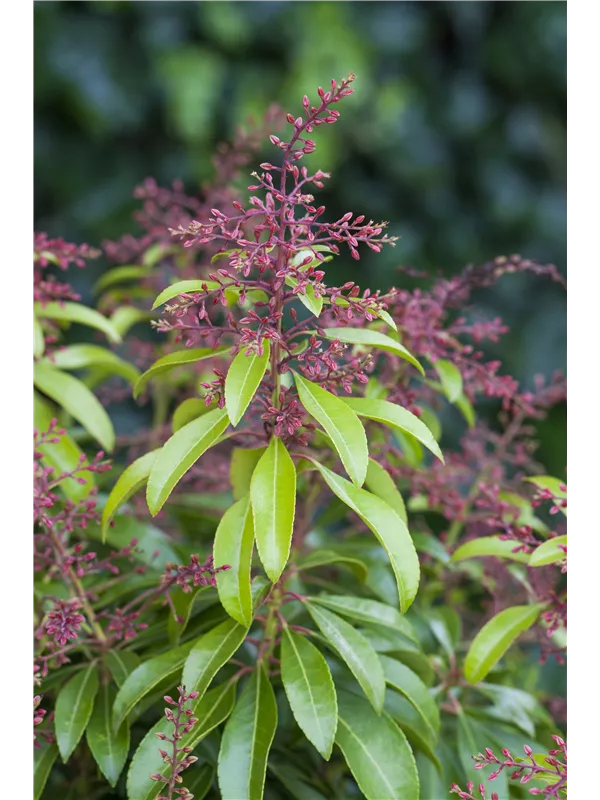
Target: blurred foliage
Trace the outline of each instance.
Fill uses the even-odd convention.
[[[335,278],[354,279],[364,287],[382,288],[408,280],[395,272],[399,263],[449,275],[465,265],[516,252],[565,268],[566,208],[566,2],[104,2],[35,2],[35,229],[96,245],[132,230],[132,188],[150,174],[163,184],[180,177],[191,192],[211,175],[211,157],[217,143],[230,138],[236,126],[250,115],[260,118],[273,100],[292,112],[299,108],[302,95],[316,96],[316,87],[352,71],[357,75],[356,93],[343,109],[341,123],[315,135],[318,148],[311,163],[334,174],[319,198],[332,218],[349,210],[391,222],[391,233],[402,237],[397,248],[359,261],[341,258]],[[566,356],[566,297],[560,286],[527,275],[508,277],[476,300],[483,313],[502,316],[512,329],[496,347],[505,369],[527,384],[537,374],[564,368]],[[541,428],[542,456],[551,472],[562,473],[566,459],[564,414],[558,411]],[[72,277],[87,300],[91,285],[105,264]]]

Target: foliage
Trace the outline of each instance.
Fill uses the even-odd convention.
[[[246,133],[217,158],[215,180],[198,199],[148,181],[139,189],[141,233],[103,246],[116,265],[98,283],[98,311],[80,306],[70,287],[45,276],[47,267],[94,255],[94,251],[35,236],[36,420],[34,534],[36,563],[35,665],[36,798],[67,791],[91,798],[339,798],[442,798],[456,791],[469,798],[477,771],[494,763],[494,790],[501,799],[527,796],[507,778],[506,766],[527,777],[530,791],[566,797],[560,705],[540,683],[540,661],[566,650],[566,484],[535,461],[532,424],[565,398],[565,382],[559,374],[528,392],[485,355],[482,345],[507,333],[501,320],[466,317],[471,294],[518,270],[564,283],[556,268],[516,256],[502,257],[421,290],[362,291],[351,279],[338,286],[327,282],[329,263],[396,244],[383,223],[347,212],[331,222],[313,195],[331,175],[300,165],[315,149],[312,130],[339,121],[338,103],[352,93],[353,74],[302,100],[302,111],[286,115],[288,135],[269,135],[278,157],[262,162],[245,197],[231,184],[256,140]],[[152,408],[151,425],[115,436],[106,407],[130,393]],[[121,351],[89,344],[59,345],[63,325],[88,324]],[[441,411],[450,408],[463,420],[464,434],[457,449],[443,447]],[[493,429],[477,418],[478,405],[490,397],[503,406]],[[95,441],[120,457],[112,464],[85,453]],[[157,336],[151,343],[133,335],[148,321]],[[527,764],[511,758],[527,742]],[[282,118],[273,108],[265,125]]]

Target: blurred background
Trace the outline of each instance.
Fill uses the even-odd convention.
[[[376,220],[390,220],[390,233],[402,237],[397,246],[354,262],[348,255],[337,260],[332,278],[381,289],[408,281],[396,272],[400,264],[448,275],[497,256],[515,253],[566,268],[566,2],[127,2],[107,0],[100,2],[35,2],[35,228],[50,235],[94,245],[134,230],[132,189],[149,175],[164,185],[179,177],[190,194],[211,177],[214,146],[233,137],[236,126],[252,115],[259,121],[272,101],[298,112],[303,94],[315,97],[317,87],[354,71],[356,93],[344,102],[339,124],[317,129],[312,165],[334,174],[319,196],[331,220],[350,210]],[[509,276],[474,299],[484,314],[503,317],[512,330],[490,353],[525,385],[566,366],[566,293],[557,283],[527,275]],[[541,458],[552,473],[563,475],[566,461],[565,409],[558,409],[540,426]],[[91,285],[108,265],[100,261],[72,276],[85,301],[91,302]],[[255,163],[274,155],[269,142]]]

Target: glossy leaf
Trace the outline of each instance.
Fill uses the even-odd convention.
[[[399,593],[400,609],[403,613],[408,609],[416,595],[419,583],[420,569],[418,557],[408,530],[398,515],[387,503],[363,489],[358,488],[315,461],[316,466],[333,492],[354,511],[372,531],[387,553],[395,575]]]
[[[247,682],[226,725],[222,737],[218,763],[218,780],[222,800],[260,800],[263,794],[268,756],[277,726],[277,707],[274,693],[263,667],[259,664]]]
[[[406,508],[402,496],[398,490],[393,479],[386,469],[373,459],[369,458],[367,473],[365,483],[365,487],[373,494],[379,497],[395,510],[405,524],[405,526],[408,522]]]
[[[323,593],[317,596],[310,596],[311,602],[321,605],[339,614],[362,622],[378,624],[396,629],[409,638],[416,642],[415,634],[408,620],[399,613],[397,609],[392,606],[374,600],[353,596],[346,596]]]
[[[154,516],[158,513],[179,481],[205,451],[212,447],[228,426],[229,422],[225,409],[216,409],[185,425],[165,443],[156,458],[149,476],[146,495],[149,511]]]
[[[43,444],[36,446],[42,455],[42,461],[45,466],[54,467],[55,475],[71,472],[81,464],[80,458],[85,454],[66,432],[60,438],[60,442],[53,444]],[[93,473],[83,471],[77,475],[85,483],[81,484],[74,478],[66,478],[59,483],[59,490],[63,492],[68,499],[76,503],[88,497],[95,484]],[[51,421],[55,416],[50,408],[35,391],[34,396],[34,422],[35,428],[40,434],[48,431]],[[88,462],[84,459],[83,464]]]
[[[346,328],[334,328],[324,329],[324,336],[331,340],[336,340],[341,342],[376,348],[396,355],[412,364],[424,375],[424,369],[417,359],[404,347],[400,343],[388,336],[377,331],[365,328],[361,328],[345,327]]]
[[[471,540],[460,546],[452,555],[450,561],[454,563],[460,561],[477,557],[482,557],[491,556],[509,559],[525,563],[529,560],[529,554],[520,552],[516,553],[512,552],[519,544],[514,540],[503,540],[498,536],[489,536]]]
[[[163,680],[176,673],[181,669],[194,643],[189,642],[145,661],[130,673],[118,692],[113,705],[113,730],[116,731],[137,703]]]
[[[33,352],[34,358],[39,358],[44,355],[45,347],[45,339],[43,330],[41,325],[38,319],[35,316],[33,321],[34,325],[34,350]]]
[[[37,318],[76,323],[96,329],[104,333],[111,342],[117,344],[121,343],[121,336],[108,319],[97,311],[75,302],[51,302],[44,304],[37,302],[34,305],[34,313]]]
[[[314,286],[309,282],[305,287],[303,292],[298,291],[296,294],[297,299],[314,315],[318,317],[322,311],[323,305],[323,297],[319,296],[316,296]],[[285,279],[285,283],[294,289],[298,284],[298,280],[289,274]]]
[[[182,294],[200,294],[212,291],[220,288],[221,284],[216,281],[208,280],[195,279],[179,281],[165,288],[158,296],[154,302],[152,308],[153,310],[172,299],[177,297]]]
[[[394,690],[387,690],[384,711],[390,716],[406,736],[412,748],[423,752],[439,769],[441,765],[435,752],[438,742],[437,735],[416,708],[410,703],[406,697]]]
[[[213,554],[215,566],[229,565],[230,569],[216,573],[217,589],[221,603],[229,615],[240,624],[249,627],[252,621],[251,565],[254,541],[254,532],[253,515],[248,495],[243,499],[238,501],[225,512],[217,528],[214,539]]]
[[[462,375],[459,369],[451,361],[440,359],[434,363],[434,367],[439,376],[442,387],[447,398],[451,402],[456,402],[461,396],[463,389],[463,384]]]
[[[368,464],[368,449],[366,435],[362,424],[356,415],[344,401],[318,385],[301,377],[295,373],[295,379],[300,399],[307,412],[323,427],[331,439],[351,480],[358,486],[362,486],[365,480]]]
[[[259,461],[266,449],[265,447],[250,449],[234,448],[232,452],[230,464],[230,480],[235,500],[240,500],[249,493],[252,475]]]
[[[113,374],[124,378],[131,383],[135,382],[139,376],[139,372],[133,364],[125,361],[106,348],[90,344],[74,344],[58,350],[52,354],[52,361],[46,358],[43,362],[64,370],[75,370],[98,366],[105,367]]]
[[[211,408],[205,404],[204,399],[194,397],[185,400],[174,410],[172,418],[172,428],[174,434],[190,422],[207,413]]]
[[[367,800],[416,800],[419,796],[419,782],[415,760],[404,734],[387,714],[377,716],[369,705],[361,698],[345,692],[338,692],[339,718],[336,741],[361,791]]]
[[[34,800],[40,800],[49,775],[58,756],[59,752],[56,743],[49,744],[43,741],[39,741],[39,736],[38,739],[39,747],[34,748]]]
[[[109,452],[113,450],[115,438],[114,430],[109,416],[94,394],[79,380],[51,366],[37,362],[34,366],[34,383],[37,389],[61,406],[72,416]]]
[[[385,655],[381,655],[380,660],[383,667],[387,685],[392,686],[407,698],[431,729],[436,739],[440,729],[440,713],[436,702],[427,687],[415,673],[402,663]]]
[[[56,700],[54,725],[57,744],[63,761],[66,763],[79,742],[86,728],[93,710],[95,697],[98,690],[98,674],[95,666],[91,666],[78,673],[65,684],[59,692]]]
[[[242,418],[248,406],[252,400],[263,378],[269,364],[270,352],[270,342],[266,338],[262,343],[263,351],[261,355],[252,352],[247,348],[240,350],[230,365],[225,382],[225,401],[228,415],[233,426],[237,425]]]
[[[378,655],[368,641],[351,625],[330,611],[307,602],[306,607],[317,626],[334,650],[347,665],[377,713],[381,713],[383,706],[385,691],[385,679],[383,671]]]
[[[173,725],[163,716],[146,734],[135,753],[128,771],[127,782],[127,800],[153,800],[164,785],[164,783],[153,781],[150,776],[157,773],[169,778],[171,774],[171,766],[164,763],[159,753],[160,742],[156,734],[162,733],[168,736],[172,735]],[[194,702],[191,707],[199,721],[190,733],[184,734],[179,743],[181,747],[188,746],[193,748],[229,716],[234,706],[235,698],[235,683],[230,682],[219,685],[207,692],[204,697]]]
[[[201,636],[193,645],[185,662],[182,679],[182,683],[186,688],[187,692],[195,691],[202,697],[219,669],[234,655],[244,641],[248,628],[232,619],[227,620]]]
[[[528,567],[538,567],[563,561],[566,557],[566,553],[560,546],[567,546],[567,535],[561,535],[553,538],[543,543],[532,552],[529,558]]]
[[[344,398],[344,402],[358,415],[377,421],[411,435],[424,445],[443,463],[444,459],[438,444],[425,424],[417,417],[406,409],[388,401],[365,398]]]
[[[102,520],[102,540],[105,541],[109,526],[119,508],[137,491],[146,483],[160,449],[152,451],[137,459],[128,466],[119,477],[113,487],[103,509]]]
[[[111,786],[115,786],[125,763],[129,749],[129,727],[124,723],[115,734],[112,728],[112,707],[116,693],[111,686],[103,686],[98,693],[91,718],[86,731],[87,742],[93,756],[101,771]]]
[[[335,689],[329,668],[325,659],[316,647],[305,637],[285,627],[281,647],[281,674],[286,694],[296,721],[308,739],[325,759],[329,760],[332,751],[337,724],[337,703]]]
[[[145,388],[148,382],[157,376],[169,371],[177,367],[189,365],[210,358],[214,357],[229,351],[230,347],[222,347],[217,349],[209,348],[193,348],[181,350],[165,355],[159,359],[145,372],[140,376],[135,385],[133,394],[134,398],[138,398]]]
[[[500,612],[487,622],[474,638],[466,655],[464,669],[466,678],[470,683],[475,684],[484,678],[509,648],[519,635],[530,628],[536,621],[544,607],[544,603],[532,605],[510,607]]]
[[[254,521],[255,538],[260,559],[269,578],[275,583],[280,578],[289,556],[291,545],[295,512],[296,492],[296,472],[294,464],[284,444],[279,438],[274,436],[257,464],[252,477],[250,489],[250,496]]]
[[[104,658],[104,662],[110,671],[118,687],[122,686],[127,678],[140,664],[140,660],[138,655],[132,651],[111,649],[107,652]]]

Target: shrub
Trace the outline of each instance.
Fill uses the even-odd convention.
[[[327,262],[396,244],[386,226],[350,212],[331,222],[313,195],[330,176],[300,165],[315,150],[312,129],[338,121],[337,103],[352,93],[352,75],[302,102],[302,113],[287,115],[288,137],[269,136],[280,153],[278,163],[262,163],[245,200],[232,186],[255,144],[256,134],[240,132],[233,146],[218,155],[215,180],[198,199],[148,181],[135,193],[144,202],[137,218],[143,233],[103,245],[106,256],[118,264],[99,279],[97,310],[82,306],[70,286],[46,275],[49,267],[81,266],[98,252],[36,234],[34,248],[36,434],[34,457],[35,620],[34,717],[36,799],[73,786],[85,798],[335,798],[471,798],[481,770],[491,766],[492,797],[566,796],[566,747],[555,722],[565,721],[559,702],[540,686],[540,664],[549,655],[561,659],[566,646],[566,485],[535,461],[534,422],[566,397],[561,375],[526,392],[479,348],[507,332],[501,320],[480,320],[468,306],[472,293],[517,270],[563,281],[554,267],[516,256],[497,259],[421,290],[394,288],[385,293],[327,284]],[[107,408],[132,394],[152,409],[152,424],[116,437]],[[61,340],[71,323],[94,327],[114,348]],[[445,414],[460,413],[465,431],[458,447],[439,449]],[[479,403],[492,399],[502,406],[493,430],[476,417]]]

